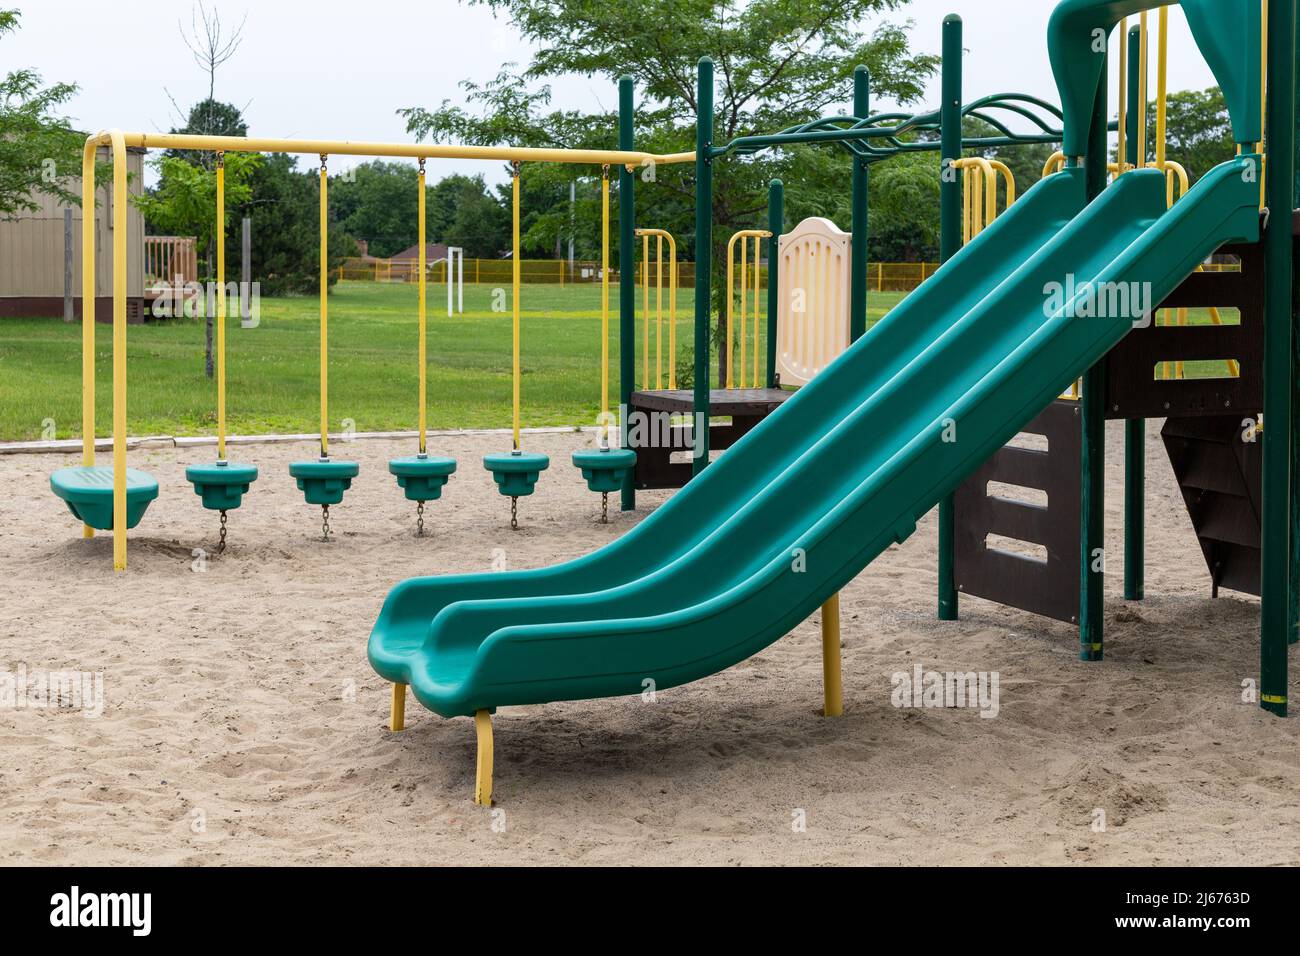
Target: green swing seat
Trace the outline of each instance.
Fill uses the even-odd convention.
[[[532,494],[541,472],[549,468],[549,457],[543,454],[514,451],[507,453],[488,454],[484,458],[484,466],[492,474],[502,495],[512,497],[524,497]]]
[[[441,497],[442,489],[450,477],[456,471],[457,463],[453,458],[431,457],[425,454],[389,460],[389,472],[394,475],[408,500],[420,502],[436,500]]]
[[[251,484],[258,476],[257,466],[238,464],[219,459],[213,464],[189,466],[186,470],[186,478],[194,487],[195,492],[200,496],[204,508],[219,511],[233,510],[240,507],[243,495],[247,493]]]
[[[77,466],[57,470],[51,475],[50,482],[53,492],[66,503],[71,513],[86,525],[98,530],[109,531],[114,529],[113,509],[114,469],[110,466]],[[159,482],[146,472],[131,468],[126,468],[126,528],[133,528],[138,524],[150,504],[159,494]]]
[[[290,475],[296,479],[298,488],[303,491],[307,504],[321,506],[338,504],[343,500],[344,492],[350,488],[352,479],[360,473],[358,462],[339,461],[323,458],[315,460],[294,462],[290,466]]]
[[[611,493],[619,491],[622,487],[626,476],[636,464],[636,452],[630,449],[601,448],[574,452],[572,458],[574,465],[579,468],[591,491],[601,493]]]

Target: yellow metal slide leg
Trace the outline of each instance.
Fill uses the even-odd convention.
[[[493,740],[491,714],[486,710],[478,710],[475,715],[475,723],[477,735],[477,765],[474,803],[483,806],[492,806]]]
[[[404,727],[406,685],[402,683],[393,683],[392,688],[390,720],[390,730],[394,732],[402,731]]]
[[[840,595],[836,593],[823,604],[821,621],[823,649],[824,694],[824,715],[828,717],[841,716],[843,711],[842,696],[840,634]]]

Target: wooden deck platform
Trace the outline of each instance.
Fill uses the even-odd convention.
[[[632,394],[629,405],[629,445],[638,455],[633,481],[638,489],[682,488],[692,475],[689,454],[694,444],[693,424],[673,423],[672,416],[690,415],[694,408],[694,393],[690,389],[637,391]],[[729,418],[731,422],[711,422],[709,436],[710,450],[727,449],[795,393],[782,388],[711,389],[709,415],[711,419]],[[679,461],[672,460],[674,454],[678,455]]]

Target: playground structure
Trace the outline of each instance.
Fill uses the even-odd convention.
[[[1260,90],[1262,25],[1258,0],[1225,3],[1185,0],[1192,30],[1227,98],[1240,155],[1206,174],[1170,208],[1168,169],[1125,169],[1107,187],[1107,57],[1090,44],[1154,3],[1064,0],[1052,18],[1049,46],[1062,100],[1063,167],[995,216],[996,166],[964,163],[943,179],[945,266],[864,338],[863,269],[852,267],[849,348],[714,463],[709,463],[709,427],[692,433],[694,478],[675,497],[617,542],[586,558],[540,571],[406,580],[391,593],[371,635],[370,657],[377,671],[442,716],[474,715],[481,749],[475,800],[491,803],[491,711],[497,706],[638,693],[646,680],[661,688],[694,680],[750,656],[822,605],[825,714],[840,711],[837,590],[888,545],[906,539],[929,508],[943,502],[941,582],[952,580],[953,495],[963,481],[1081,378],[1075,402],[1082,435],[1074,481],[1079,492],[1081,657],[1100,659],[1100,565],[1087,547],[1100,542],[1100,458],[1107,358],[1142,318],[1128,313],[1076,316],[1087,295],[1079,288],[1057,306],[1044,303],[1046,283],[1074,275],[1087,287],[1149,283],[1153,301],[1179,307],[1175,295],[1216,249],[1260,242],[1259,179],[1263,165]],[[1265,397],[1265,459],[1278,473],[1271,501],[1283,547],[1263,546],[1262,706],[1284,714],[1289,612],[1291,248],[1290,215],[1266,235],[1266,304],[1273,383]],[[892,148],[908,148],[902,132],[926,125],[937,132],[945,170],[963,159],[960,75],[960,20],[944,24],[943,108],[936,114],[899,120],[880,130],[859,117],[783,135],[860,142],[867,158],[876,137]],[[1288,25],[1270,46],[1269,196],[1274,209],[1293,207],[1294,8],[1273,2]],[[696,247],[709,250],[711,167],[730,148],[711,144],[711,63],[700,64]],[[696,377],[691,412],[720,415],[709,377],[709,269],[696,267]],[[855,199],[865,200],[866,159],[855,162]],[[782,142],[778,136],[745,138],[753,149]],[[945,441],[944,430],[959,423],[961,440]],[[955,617],[955,588],[940,613]],[[1282,438],[1270,448],[1276,411]],[[625,348],[625,373],[637,368]],[[1176,335],[1198,330],[1161,326]],[[962,178],[969,198],[962,215]],[[1155,361],[1143,367],[1154,383]]]
[[[1077,538],[1059,534],[1041,543],[1078,564],[1040,590],[1052,600],[1027,609],[1055,617],[1074,604],[1082,658],[1099,661],[1102,651],[1102,428],[1106,417],[1125,417],[1129,467],[1126,482],[1126,597],[1140,599],[1141,453],[1144,417],[1168,417],[1165,437],[1215,583],[1245,588],[1251,543],[1213,535],[1234,499],[1257,509],[1262,706],[1283,716],[1287,708],[1287,646],[1294,636],[1292,215],[1260,216],[1260,187],[1266,157],[1268,209],[1295,207],[1294,0],[1267,0],[1268,35],[1258,0],[1182,0],[1194,36],[1226,96],[1239,156],[1209,171],[1172,201],[1184,181],[1159,144],[1155,168],[1147,168],[1145,118],[1140,134],[1127,136],[1126,119],[1142,111],[1145,35],[1121,29],[1128,101],[1119,125],[1123,160],[1109,185],[1106,52],[1094,49],[1092,35],[1159,6],[1151,0],[1062,0],[1051,18],[1049,48],[1063,109],[1014,93],[962,104],[960,19],[944,20],[943,106],[935,113],[869,116],[867,71],[855,72],[854,113],[720,146],[712,138],[712,62],[700,62],[696,152],[657,157],[633,149],[633,87],[621,80],[619,150],[562,151],[509,148],[390,146],[119,133],[90,138],[112,146],[115,158],[128,146],[321,153],[322,270],[327,203],[324,156],[329,153],[508,160],[514,164],[514,449],[486,461],[504,495],[528,494],[546,463],[519,445],[519,162],[590,163],[602,166],[603,256],[608,257],[609,167],[619,165],[623,274],[636,256],[635,167],[643,162],[696,164],[695,382],[683,402],[668,362],[668,393],[649,389],[649,307],[644,312],[642,386],[636,390],[635,284],[620,283],[620,399],[673,403],[697,423],[734,413],[745,391],[777,392],[784,193],[772,183],[767,229],[735,238],[746,277],[750,240],[768,241],[767,351],[757,390],[758,350],[740,364],[739,387],[712,389],[710,364],[711,185],[718,159],[793,143],[839,143],[854,155],[847,347],[792,394],[781,388],[770,412],[710,464],[714,427],[687,427],[693,477],[680,493],[612,545],[577,561],[536,571],[410,579],[389,594],[370,639],[370,663],[393,684],[392,729],[404,726],[405,688],[443,717],[473,716],[480,737],[476,801],[491,803],[492,712],[498,706],[639,693],[648,679],[661,689],[696,680],[756,653],[822,607],[826,715],[840,710],[838,591],[890,543],[905,541],[925,512],[940,504],[940,617],[957,617],[957,588],[1019,606],[992,575],[973,585],[963,554],[994,553],[985,545],[1015,521],[994,502],[982,516],[961,508],[963,490],[995,479],[1023,485],[1042,459],[1005,457],[1019,432],[1068,436],[1052,463],[1067,499],[1073,478]],[[866,188],[870,165],[901,152],[938,150],[944,174],[941,189],[943,268],[864,337],[866,316]],[[125,567],[125,533],[158,493],[156,481],[125,467],[125,309],[120,282],[114,283],[114,463],[111,469],[94,469],[93,322],[84,326],[88,396],[84,468],[53,483],[92,534],[91,526],[114,529],[115,567]],[[1163,309],[1237,305],[1241,326],[1191,327],[1177,323],[1134,328],[1137,315],[1078,312],[1089,288],[1140,283]],[[1060,167],[1018,199],[1007,170],[963,151],[1018,142],[1062,142]],[[623,508],[633,507],[639,479],[626,455],[611,459],[593,490],[620,489]],[[1213,419],[1262,412],[1264,441],[1256,459]],[[356,465],[328,461],[326,291],[321,303],[321,460],[303,465]],[[1233,359],[1226,380],[1177,377],[1178,362]],[[1243,264],[1240,274],[1199,270],[1211,253],[1235,249]],[[1043,289],[1069,275],[1081,281],[1065,302],[1045,307]],[[420,252],[421,455],[424,447],[424,263]],[[997,108],[1034,121],[1039,132],[1016,135],[991,115]],[[990,122],[997,135],[962,137],[962,117]],[[1077,445],[1060,422],[1040,423],[1059,407],[1077,424]],[[959,522],[990,527],[959,551]],[[602,348],[608,349],[608,267],[602,290]],[[742,294],[737,332],[748,342],[746,297]],[[1058,131],[1031,110],[1031,105],[1061,118]],[[1004,181],[1007,210],[997,212],[997,181]],[[125,167],[115,164],[114,190],[125,189]],[[606,430],[596,455],[616,455]],[[224,388],[218,377],[219,427],[224,430]],[[308,479],[351,480],[334,468]],[[602,420],[608,417],[608,374],[602,381]],[[943,437],[950,423],[960,426],[960,441]],[[1267,75],[1267,144],[1262,120]],[[84,232],[93,263],[93,225]]]

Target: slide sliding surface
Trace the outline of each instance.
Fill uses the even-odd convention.
[[[646,678],[663,688],[694,680],[741,661],[784,635],[856,575],[889,544],[910,536],[919,518],[1124,335],[1136,319],[1130,308],[1106,315],[1118,298],[1106,290],[1126,289],[1128,305],[1157,302],[1219,245],[1256,237],[1258,190],[1247,156],[1213,170],[1171,211],[1165,211],[1164,177],[1155,171],[1127,174],[1082,212],[1082,174],[1073,168],[1042,182],[815,380],[633,531],[605,549],[566,565],[519,574],[415,579],[391,593],[372,634],[369,657],[382,677],[410,685],[421,703],[447,717],[503,705],[639,693]]]

